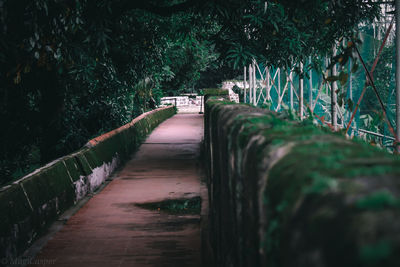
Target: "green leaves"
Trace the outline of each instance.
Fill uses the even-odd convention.
[[[163,6],[152,6],[157,1],[150,1],[152,8],[144,8],[133,1],[82,0],[78,1],[39,0],[23,1],[19,0],[1,1],[0,13],[0,65],[1,115],[7,118],[2,140],[11,140],[12,147],[4,145],[0,153],[0,161],[29,162],[26,157],[46,130],[40,124],[43,120],[40,114],[53,113],[62,119],[55,122],[61,130],[58,136],[51,136],[59,142],[56,150],[71,151],[80,147],[89,137],[121,125],[148,109],[148,99],[152,97],[192,90],[202,78],[201,74],[208,71],[206,79],[214,83],[220,82],[221,77],[231,78],[237,75],[239,70],[254,59],[278,66],[287,66],[306,57],[330,52],[333,44],[342,36],[349,36],[353,26],[367,19],[373,19],[378,9],[374,4],[366,8],[364,1],[266,1],[258,0],[196,1],[181,13],[175,12],[163,17],[156,15],[170,3],[165,2]],[[54,87],[62,96],[57,107],[43,105],[40,99],[42,87],[38,77],[54,77]],[[350,58],[353,45],[341,48],[335,63],[343,67]],[[343,87],[350,76],[342,71],[339,75],[326,78],[328,82],[339,82]],[[356,73],[358,65],[353,63],[352,73]],[[22,138],[15,135],[19,132],[27,133]],[[13,167],[5,167],[9,176]],[[152,82],[139,85],[148,78]],[[185,0],[172,3],[184,3]]]
[[[248,1],[231,0],[227,2],[222,1],[215,3],[219,12],[215,13],[225,30],[223,38],[225,51],[230,53],[222,53],[231,59],[233,54],[239,54],[236,44],[241,43],[241,51],[250,51],[257,61],[265,61],[275,66],[285,66],[291,60],[296,62],[309,56],[330,54],[332,50],[332,45],[338,42],[341,37],[350,37],[355,25],[372,19],[379,14],[379,5],[369,3],[368,9],[363,1],[336,1],[328,3],[327,1]],[[348,46],[334,61],[334,63],[346,64],[351,57],[352,46]],[[239,59],[233,65],[241,64]]]
[[[244,49],[242,45],[238,44],[233,44],[234,46],[232,49],[228,51],[228,54],[227,59],[231,61],[228,62],[233,62],[232,64],[234,69],[237,69],[250,63],[251,61],[254,57],[250,52]]]

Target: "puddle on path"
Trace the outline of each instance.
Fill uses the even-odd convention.
[[[190,198],[170,199],[158,202],[142,203],[138,203],[134,205],[138,206],[138,207],[150,210],[155,210],[166,213],[171,214],[183,214],[181,215],[190,214],[200,214],[201,210],[201,197],[199,196]]]

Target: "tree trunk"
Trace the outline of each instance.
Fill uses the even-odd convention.
[[[41,94],[40,113],[41,134],[40,141],[40,147],[41,163],[44,164],[62,155],[64,149],[60,147],[60,140],[62,136],[62,113],[64,101],[63,91],[59,83],[57,73],[53,71],[40,70],[38,74],[37,84]]]

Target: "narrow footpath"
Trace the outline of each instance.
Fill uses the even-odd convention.
[[[201,214],[192,210],[190,206],[185,207],[185,200],[202,198],[202,215],[206,214],[206,189],[202,182],[202,170],[199,162],[200,144],[203,137],[203,116],[196,114],[178,114],[158,126],[125,166],[115,174],[111,181],[103,190],[96,194],[66,222],[65,226],[52,237],[37,255],[36,262],[49,263],[44,266],[94,266],[98,267],[129,266],[140,267],[144,266],[167,267],[201,266]],[[172,201],[166,210],[161,205],[147,203],[162,202],[166,200],[181,200],[180,205],[184,205],[182,212],[171,210]]]

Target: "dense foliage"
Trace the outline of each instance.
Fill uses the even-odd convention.
[[[210,87],[226,78],[234,78],[240,72],[239,68],[254,58],[276,65],[286,65],[297,59],[328,52],[333,42],[341,37],[351,35],[353,26],[361,21],[375,16],[378,10],[370,1],[339,0],[333,1],[313,0],[291,1],[210,0],[164,1],[94,0],[0,0],[0,121],[2,129],[0,136],[0,182],[5,182],[17,177],[35,167],[80,147],[91,137],[125,123],[153,106],[154,101],[163,95],[196,90],[199,86]]]

